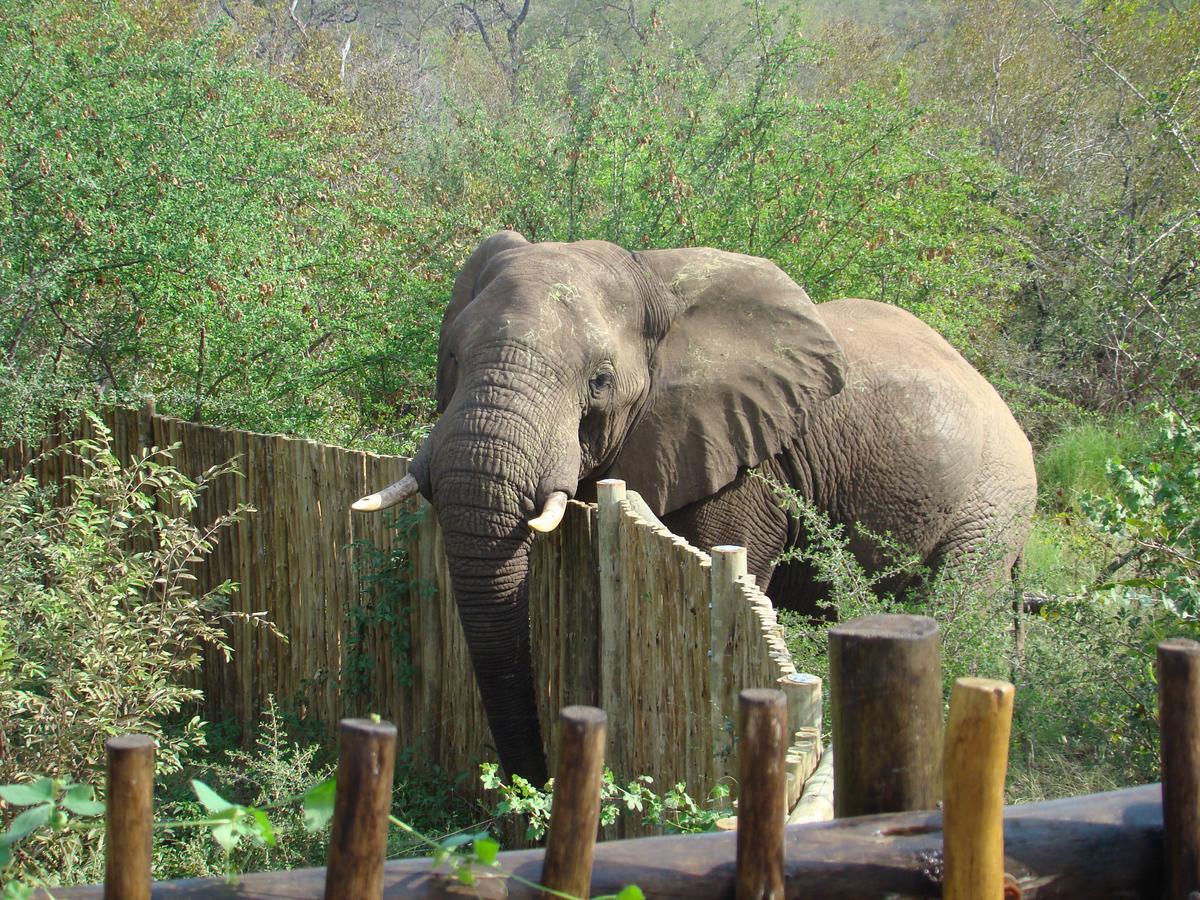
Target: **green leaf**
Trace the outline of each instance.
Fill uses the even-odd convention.
[[[92,786],[84,784],[75,784],[68,789],[62,801],[62,805],[71,812],[80,816],[97,816],[105,813],[105,804],[95,800],[95,792]]]
[[[250,816],[246,822],[247,830],[257,839],[269,847],[275,846],[276,839],[273,827],[265,811],[251,807],[246,810]]]
[[[16,784],[0,785],[0,797],[7,802],[16,806],[29,806],[52,801],[54,797],[54,781],[46,776],[31,784]]]
[[[6,843],[0,842],[0,873],[11,863],[12,857],[12,851],[10,846]]]
[[[309,788],[303,796],[302,805],[303,827],[310,832],[315,832],[324,828],[333,815],[336,792],[336,779],[332,777]]]
[[[199,780],[192,779],[191,785],[199,801],[209,813],[218,813],[229,809],[235,805],[224,799],[211,788]]]
[[[476,839],[477,835],[465,833],[452,835],[442,840],[439,845],[444,849],[452,850],[472,842]]]
[[[636,885],[631,884],[624,887],[616,896],[616,900],[645,900],[645,896],[642,890]]]
[[[24,837],[38,828],[45,826],[49,821],[54,808],[54,803],[46,803],[27,809],[14,819],[5,833],[0,836],[0,844],[9,845]]]
[[[465,885],[474,885],[476,879],[474,873],[469,866],[463,865],[456,870],[455,875],[459,882]]]
[[[484,865],[495,865],[500,847],[499,842],[490,837],[486,837],[475,840],[473,846],[475,854],[479,862]]]
[[[214,839],[222,848],[226,854],[231,853],[239,841],[240,835],[236,829],[233,822],[229,821],[221,824],[212,826],[211,831]]]

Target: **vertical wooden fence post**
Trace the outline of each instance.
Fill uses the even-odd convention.
[[[597,482],[599,575],[600,606],[599,613],[600,638],[599,657],[599,704],[601,708],[614,711],[614,715],[627,704],[626,692],[628,671],[629,622],[622,573],[620,546],[621,512],[620,504],[626,497],[626,483],[619,479],[605,479]]]
[[[339,724],[340,741],[334,814],[328,854],[325,888],[326,900],[367,900],[382,897],[389,813],[392,795],[396,729],[391,723],[359,719],[345,719]]]
[[[589,896],[594,849],[599,823],[600,796],[607,720],[604,711],[588,706],[568,706],[561,711],[560,722],[561,730],[559,760],[554,784],[553,803],[542,876],[544,887],[585,899]]]
[[[822,678],[811,674],[794,672],[778,678],[777,684],[787,697],[789,727],[794,733],[802,728],[814,728],[819,732],[822,725]]]
[[[740,546],[715,546],[711,550],[710,665],[710,679],[713,749],[714,759],[723,759],[733,753],[732,727],[738,714],[733,671],[733,647],[737,593],[737,580],[747,572],[746,550]],[[737,771],[730,759],[726,771]]]
[[[930,617],[904,615],[883,615],[860,618],[837,626],[829,631],[829,655],[834,763],[834,807],[837,818],[934,808],[941,797],[941,772],[943,743],[942,698],[938,627]]]
[[[954,684],[945,739],[945,790],[943,823],[944,857],[943,898],[947,900],[1004,900],[1004,845],[1003,822],[1004,790],[1015,688],[1008,682],[976,678],[958,678]]]
[[[784,852],[784,826],[787,813],[785,753],[788,744],[787,703],[783,692],[766,689],[749,689],[741,691],[738,698],[739,725],[738,732],[740,737],[736,866],[736,897],[740,900],[781,900],[784,896],[783,868]]]
[[[807,781],[817,766],[821,753],[822,719],[822,679],[810,674],[793,672],[779,677],[776,683],[787,699],[788,719],[791,746],[787,753],[788,787],[787,807],[789,811],[796,805]]]
[[[1157,647],[1161,746],[1161,770],[1165,865],[1167,890],[1165,896],[1173,900],[1185,900],[1200,890],[1200,643],[1184,638],[1163,640]]]
[[[155,739],[147,735],[133,734],[113,737],[106,742],[107,770],[106,813],[106,850],[105,897],[117,900],[147,900],[151,895],[151,870]]]

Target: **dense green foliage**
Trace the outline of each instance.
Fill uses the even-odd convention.
[[[931,585],[919,605],[942,622],[948,674],[1010,677],[1019,685],[1009,795],[1026,799],[1105,787],[1157,776],[1151,647],[1164,634],[1195,634],[1198,608],[1197,355],[1200,345],[1200,4],[1032,0],[793,4],[790,0],[615,2],[460,0],[13,0],[0,9],[0,441],[38,437],[56,410],[154,398],[159,410],[205,422],[406,451],[429,425],[437,325],[456,269],[485,234],[514,226],[536,241],[604,238],[632,248],[706,244],[770,257],[819,300],[858,295],[904,306],[943,332],[1004,394],[1039,451],[1040,509],[1024,556],[1024,615],[965,576]],[[167,769],[201,758],[205,729],[189,719],[196,640],[218,641],[219,594],[193,601],[181,586],[183,557],[203,555],[217,532],[198,534],[146,498],[170,496],[184,510],[199,492],[162,455],[118,463],[101,441],[76,447],[87,467],[57,511],[28,478],[7,481],[0,495],[0,782],[95,772],[104,733],[135,726],[160,736]],[[239,804],[267,804],[315,780],[321,761],[282,732],[273,708],[255,752],[227,748],[203,759]],[[878,598],[836,534],[801,504],[791,508],[818,538],[808,556],[828,583],[838,615],[916,607],[914,597]],[[374,581],[351,630],[383,629],[403,657],[402,559],[373,558]],[[448,779],[414,765],[399,784],[398,802],[430,831],[451,830]],[[73,843],[32,842],[21,859],[27,871],[95,878],[81,836]],[[217,873],[228,863],[204,833],[163,843],[161,873]],[[244,844],[237,865],[313,862],[316,844],[298,827],[277,850]],[[791,641],[803,667],[822,671],[824,626],[795,622]],[[351,638],[346,676],[352,690],[373,665]]]
[[[227,583],[198,598],[191,589],[190,564],[204,561],[222,531],[247,509],[225,512],[201,529],[188,521],[201,495],[215,478],[234,477],[230,467],[210,471],[196,482],[170,465],[170,451],[146,452],[124,468],[112,453],[102,423],[93,421],[97,435],[55,451],[75,458],[82,473],[66,483],[64,504],[28,476],[0,483],[0,683],[0,784],[40,775],[94,780],[104,767],[103,743],[115,733],[142,732],[158,738],[157,764],[164,774],[179,770],[205,745],[202,724],[190,711],[201,694],[188,680],[201,664],[204,643],[228,652],[222,620],[226,598],[233,586]],[[49,873],[66,864],[72,848],[53,847],[35,863]]]

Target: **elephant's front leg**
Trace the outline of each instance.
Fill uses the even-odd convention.
[[[790,519],[778,504],[764,481],[741,470],[735,480],[713,495],[664,516],[662,521],[672,531],[705,551],[720,545],[735,545],[746,547],[748,572],[756,576],[759,587],[766,591],[774,569],[774,561],[789,543]]]

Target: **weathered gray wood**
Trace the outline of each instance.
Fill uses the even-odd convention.
[[[620,504],[625,498],[626,489],[625,482],[619,479],[605,479],[597,483],[600,611],[599,686],[600,708],[616,710],[625,699],[627,682],[628,628],[627,598],[622,581],[622,569],[620,555]]]
[[[714,706],[714,718],[719,722],[722,715],[729,716],[731,723],[737,711],[734,647],[737,605],[739,600],[738,579],[747,573],[747,554],[745,548],[730,545],[714,546],[711,551],[711,609],[709,682]],[[720,758],[731,753],[731,736],[720,729],[713,731],[714,741],[713,752],[714,758]]]
[[[1115,897],[1162,900],[1163,878],[1161,786],[1149,785],[1103,794],[1006,808],[1005,815],[1006,870],[1016,876],[1024,900]],[[935,812],[915,812],[787,827],[784,882],[790,896],[845,900],[887,896],[899,900],[940,897],[941,815]],[[726,832],[694,836],[677,836],[608,842],[597,846],[592,879],[593,894],[614,893],[626,884],[637,883],[649,898],[727,899],[734,892],[736,835]],[[309,900],[322,896],[324,870],[310,869],[286,873],[247,874],[231,884],[217,878],[155,885],[155,898],[213,897],[246,900]],[[388,862],[385,872],[385,897],[446,898],[465,896],[461,884],[431,872],[429,859]],[[542,868],[542,851],[502,852],[500,866],[535,882]],[[509,881],[482,885],[481,896],[537,897],[537,890]],[[101,896],[99,888],[56,889],[53,896],[73,900],[94,900]]]
[[[1169,888],[1166,896],[1172,900],[1189,900],[1194,892],[1200,892],[1200,643],[1182,637],[1162,641],[1157,647],[1157,665],[1159,686],[1163,807],[1165,831],[1165,864]]]
[[[835,811],[837,818],[932,808],[941,799],[942,725],[942,694],[938,626],[930,617],[902,615],[882,615],[861,618],[837,626],[829,631],[829,647]]]

